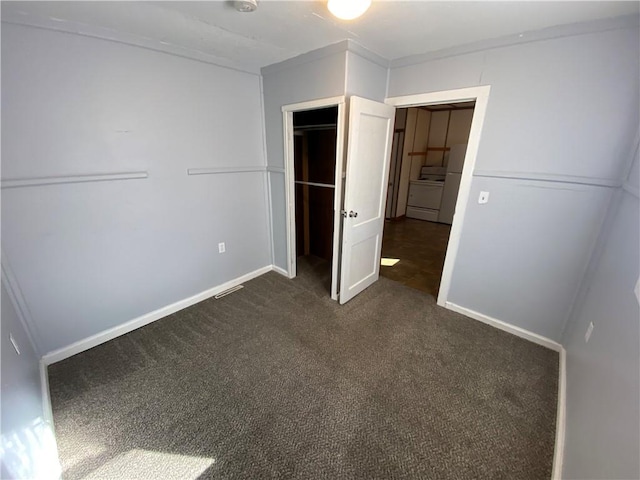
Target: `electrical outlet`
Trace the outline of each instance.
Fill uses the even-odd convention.
[[[220,242],[218,245],[219,253],[225,253],[226,249],[225,244],[224,242]]]
[[[484,204],[488,203],[489,196],[489,192],[485,191],[481,191],[479,196],[478,203],[480,204]]]
[[[585,334],[585,343],[588,343],[592,334],[594,327],[594,326],[593,322],[590,322],[590,323]]]
[[[9,337],[10,341],[17,354],[20,355],[20,351],[16,341],[11,333],[10,332]]]

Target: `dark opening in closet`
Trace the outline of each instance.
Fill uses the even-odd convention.
[[[336,160],[337,116],[338,106],[299,112],[293,114],[294,136],[296,238],[296,250],[299,263],[302,256],[317,257],[326,260],[330,269],[333,251],[335,174]]]

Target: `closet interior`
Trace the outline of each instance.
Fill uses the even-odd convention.
[[[297,112],[293,114],[294,138],[296,248],[299,265],[302,257],[307,257],[307,263],[315,257],[326,260],[329,269],[333,258],[334,206],[336,158],[337,122],[338,106]]]

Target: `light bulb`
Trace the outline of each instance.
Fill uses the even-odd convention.
[[[331,13],[338,18],[345,20],[352,20],[364,14],[371,5],[371,0],[328,0],[328,8]]]

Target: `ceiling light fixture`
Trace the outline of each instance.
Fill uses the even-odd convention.
[[[371,0],[328,0],[327,6],[330,12],[337,18],[345,20],[351,20],[359,17],[367,11],[371,4]]]
[[[237,0],[233,2],[235,8],[238,12],[247,13],[252,12],[256,10],[258,5],[258,0]]]

